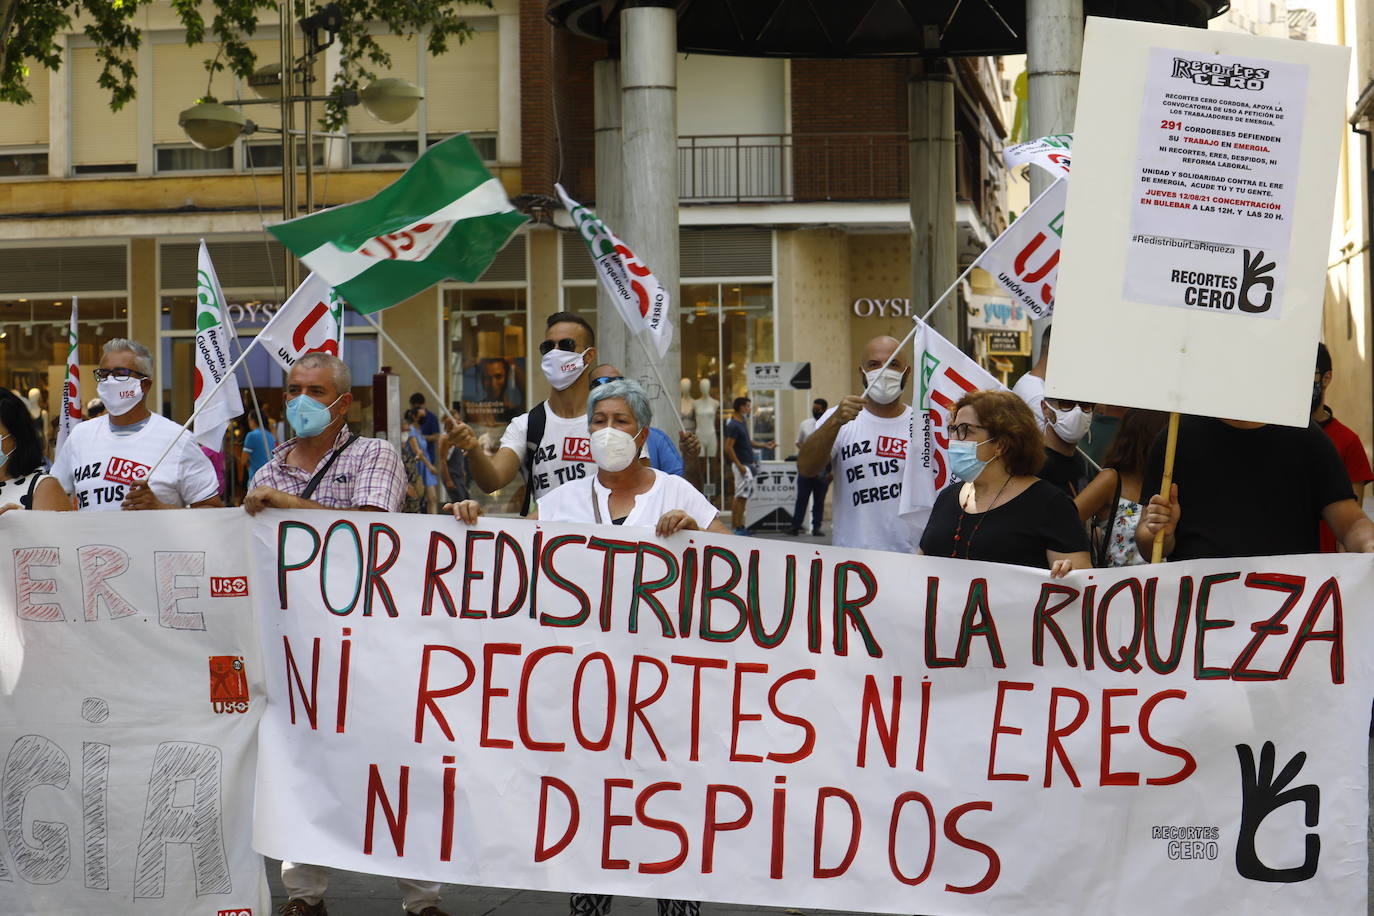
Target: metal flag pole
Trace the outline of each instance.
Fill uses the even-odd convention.
[[[399,357],[418,379],[423,386],[435,399],[445,416],[457,423],[458,419],[454,417],[443,397],[420,371],[403,350],[384,330],[379,323],[368,314],[357,312],[378,334]]]
[[[943,293],[935,301],[920,318],[914,319],[912,328],[890,355],[878,371],[880,373],[888,368],[899,353],[910,343],[912,339],[929,317],[940,305],[944,303],[978,264],[978,259],[975,259]],[[861,396],[866,398],[873,385],[877,380],[879,374],[875,374],[873,381],[866,386]]]
[[[670,390],[662,377],[656,360],[648,346],[644,341],[644,332],[631,334],[640,345],[644,352],[649,365],[656,379],[664,392],[665,397],[671,404]],[[681,416],[677,411],[673,411],[673,417],[682,435],[686,433],[685,425]]]

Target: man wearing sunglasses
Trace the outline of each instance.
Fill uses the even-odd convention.
[[[145,398],[152,389],[152,355],[143,344],[119,337],[106,342],[96,374],[98,394],[106,409],[106,414],[75,426],[55,460],[52,472],[80,510],[99,511],[221,507],[217,473],[188,430],[150,410]]]
[[[1089,467],[1085,456],[1079,449],[1079,444],[1091,427],[1097,404],[1046,397],[1040,401],[1046,458],[1038,477],[1062,488],[1071,498],[1082,491],[1090,479]]]
[[[452,443],[467,455],[471,479],[487,493],[498,492],[522,472],[527,486],[522,514],[527,515],[534,502],[562,484],[583,478],[595,470],[587,428],[586,411],[591,375],[589,368],[596,364],[594,329],[579,315],[563,312],[548,317],[545,338],[539,345],[542,370],[551,387],[549,398],[510,422],[494,455],[487,455],[473,430],[464,422],[455,424],[450,435]]]

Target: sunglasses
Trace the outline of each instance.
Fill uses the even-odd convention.
[[[119,380],[126,380],[131,377],[135,377],[141,379],[146,379],[148,376],[140,372],[126,368],[120,367],[108,369],[100,368],[93,371],[93,375],[98,381],[102,381],[112,378]]]
[[[603,376],[591,380],[589,386],[589,390],[594,389],[603,384],[623,379],[623,376]]]
[[[1096,402],[1082,402],[1053,398],[1045,398],[1051,407],[1060,410],[1070,410],[1077,407],[1086,412],[1092,412],[1096,406]]]
[[[570,338],[565,338],[555,341],[545,340],[540,343],[538,348],[541,355],[546,355],[556,347],[560,350],[571,352],[577,351],[577,342]]]

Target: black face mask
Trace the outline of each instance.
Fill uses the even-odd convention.
[[[1322,406],[1323,400],[1323,389],[1320,381],[1314,382],[1311,403],[1311,411],[1315,411]]]
[[[819,420],[825,411],[819,408],[813,408],[812,413],[813,418]]]

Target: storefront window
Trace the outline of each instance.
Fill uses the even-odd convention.
[[[522,288],[465,288],[444,290],[445,332],[447,339],[449,399],[476,433],[489,454],[494,454],[509,421],[527,410],[527,333],[526,290]],[[472,496],[492,512],[519,512],[522,483],[520,476],[494,495],[483,493],[480,488],[472,487]]]
[[[71,312],[71,298],[36,301],[28,298],[0,299],[0,384],[24,396],[33,387],[40,389],[40,399],[51,413],[55,407],[67,358],[68,342],[67,335]],[[99,361],[101,348],[106,340],[127,336],[127,298],[120,297],[81,297],[78,306],[78,358],[83,367],[94,368]],[[95,393],[82,391],[87,400]]]

